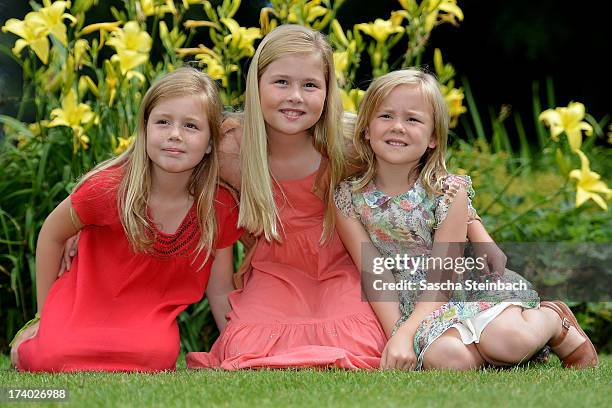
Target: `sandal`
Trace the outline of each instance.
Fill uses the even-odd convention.
[[[541,301],[539,307],[546,307],[556,312],[561,319],[562,329],[561,333],[557,339],[552,340],[547,344],[552,348],[559,346],[565,339],[572,325],[585,340],[582,344],[563,358],[559,357],[562,363],[565,368],[571,368],[582,369],[598,366],[598,358],[596,350],[592,342],[579,325],[574,315],[568,306],[561,301]]]

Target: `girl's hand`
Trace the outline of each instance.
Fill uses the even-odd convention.
[[[488,274],[503,275],[504,273],[507,261],[507,256],[503,252],[496,244],[495,242],[488,242],[484,243],[473,243],[475,256],[487,259],[486,260],[486,265],[488,268]]]
[[[240,191],[241,185],[240,156],[240,149],[242,134],[242,115],[235,115],[225,119],[222,124],[222,136],[218,150],[219,156],[219,175],[221,179],[237,191]]]
[[[11,362],[13,367],[17,368],[18,358],[18,349],[21,343],[30,338],[34,337],[37,333],[39,327],[40,321],[38,321],[28,327],[24,330],[14,339],[10,352]]]
[[[80,235],[80,230],[77,234],[71,237],[67,240],[65,244],[59,271],[58,276],[59,277],[69,270],[72,263],[72,259],[76,256],[78,247],[78,243]]]
[[[476,257],[485,258],[486,262],[484,273],[489,274],[496,274],[503,275],[506,266],[507,258],[488,233],[481,221],[475,220],[469,224],[468,223],[467,235],[473,246]]]
[[[388,341],[383,351],[380,365],[381,369],[391,369],[414,370],[417,362],[417,357],[413,350],[414,333],[404,324]]]

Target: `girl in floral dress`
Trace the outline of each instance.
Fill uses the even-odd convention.
[[[431,259],[460,259],[452,243],[465,243],[468,221],[476,215],[471,203],[474,194],[470,178],[449,174],[444,163],[449,118],[444,100],[435,77],[417,70],[402,70],[387,74],[373,81],[362,102],[354,133],[354,144],[360,156],[367,164],[363,172],[342,182],[336,190],[337,226],[341,239],[366,279],[372,275],[367,263],[375,259],[365,255],[367,243],[374,244],[377,257],[395,258],[399,255],[425,255]],[[537,294],[522,277],[508,270],[493,276],[498,284],[514,288],[483,291],[454,291],[448,288],[445,299],[439,297],[444,293],[436,288],[399,291],[399,308],[381,298],[370,299],[383,326],[395,321],[393,328],[383,327],[392,334],[382,355],[382,367],[409,368],[441,368],[464,369],[480,367],[486,363],[502,366],[513,365],[526,361],[548,343],[566,367],[583,368],[597,365],[597,355],[591,342],[581,329],[568,307],[562,302],[540,302]],[[417,267],[392,269],[396,282],[424,282],[438,271]],[[368,293],[373,281],[365,279],[364,287]],[[476,237],[470,237],[472,241],[481,241]]]

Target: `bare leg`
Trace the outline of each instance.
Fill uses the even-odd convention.
[[[519,306],[510,306],[488,324],[481,334],[480,342],[477,346],[479,352],[486,361],[495,365],[513,365],[526,361],[540,349],[550,341],[561,334],[561,321],[557,313],[547,308],[533,309],[524,309]],[[562,357],[568,354],[586,340],[574,329],[559,346],[554,348],[553,352]]]
[[[18,349],[21,344],[26,340],[36,335],[39,327],[39,322],[37,322],[24,329],[14,340],[11,347],[10,354],[11,359],[11,363],[13,367],[17,368],[18,362]]]
[[[485,363],[474,344],[464,344],[458,331],[451,327],[431,344],[425,353],[423,363],[423,369],[442,369],[465,370],[474,369],[482,367]]]

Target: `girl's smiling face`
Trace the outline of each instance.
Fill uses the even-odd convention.
[[[163,99],[157,103],[150,113],[146,125],[146,147],[148,155],[153,164],[153,172],[161,171],[168,173],[174,173],[191,172],[201,161],[206,153],[210,152],[209,142],[210,138],[210,129],[204,103],[200,95],[188,95]]]
[[[322,66],[323,62],[320,56],[315,53],[289,55],[277,59],[266,67],[259,80],[259,87],[260,103],[268,136],[275,134],[282,136],[299,134],[307,131],[318,122],[322,114],[325,103],[327,88]]]
[[[378,162],[399,165],[403,164],[416,165],[424,154],[428,147],[435,148],[436,144],[432,136],[434,128],[433,111],[431,105],[426,99],[418,86],[405,84],[396,87],[384,98],[370,119],[365,135],[370,144]]]

